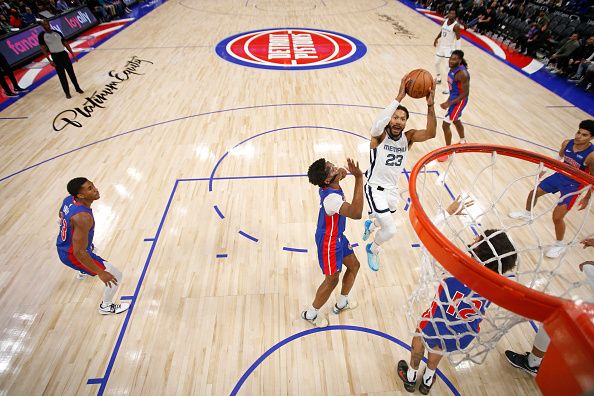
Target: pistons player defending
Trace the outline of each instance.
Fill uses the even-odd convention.
[[[425,129],[404,131],[409,115],[408,110],[399,104],[406,97],[405,88],[409,80],[403,76],[397,97],[377,117],[371,129],[370,156],[370,167],[366,172],[367,182],[365,186],[365,194],[369,208],[369,219],[365,221],[362,239],[366,241],[374,231],[378,230],[372,243],[366,245],[368,264],[373,271],[379,271],[380,246],[396,235],[396,224],[391,214],[397,210],[399,202],[399,197],[398,179],[404,168],[408,152],[414,142],[422,142],[435,137],[437,123],[434,106],[435,83],[426,98],[427,104],[427,120]]]
[[[67,189],[70,195],[64,199],[59,212],[60,229],[56,244],[59,257],[64,264],[79,272],[78,278],[82,279],[88,275],[97,276],[105,285],[103,300],[99,306],[98,311],[102,315],[117,314],[126,311],[129,307],[128,303],[115,304],[113,300],[118,288],[118,284],[122,279],[122,273],[114,266],[93,252],[94,220],[91,204],[100,197],[99,192],[91,181],[85,178],[79,177],[68,182]]]
[[[446,146],[451,144],[452,138],[452,133],[450,129],[450,124],[453,123],[456,129],[460,139],[460,143],[465,143],[464,127],[460,119],[463,111],[468,102],[470,86],[470,77],[467,69],[468,65],[464,57],[464,52],[460,50],[452,51],[449,61],[450,70],[448,74],[448,82],[450,94],[448,100],[440,105],[442,109],[448,109],[442,125]],[[447,160],[449,156],[438,157],[438,161],[442,162]]]
[[[356,308],[356,302],[348,300],[348,295],[355,281],[360,265],[347,238],[344,234],[346,218],[357,219],[362,218],[363,200],[363,175],[357,163],[347,158],[348,169],[355,178],[355,184],[352,203],[345,202],[344,195],[339,183],[347,176],[347,169],[337,167],[332,163],[322,158],[311,164],[308,170],[308,178],[311,183],[319,187],[320,205],[317,227],[315,237],[317,247],[318,261],[324,275],[324,280],[317,290],[313,303],[306,311],[301,312],[301,317],[317,327],[325,327],[329,324],[325,316],[318,311],[327,301],[338,284],[343,264],[346,268],[343,277],[340,295],[332,310],[335,315],[343,311]]]
[[[430,307],[423,315],[411,344],[410,367],[405,360],[399,360],[397,367],[397,373],[407,391],[411,393],[415,391],[420,363],[424,356],[426,347],[428,347],[427,365],[419,385],[419,391],[427,396],[436,378],[436,369],[444,353],[465,349],[476,337],[480,330],[480,324],[490,303],[490,301],[470,289],[456,278],[451,276],[440,280],[440,285]],[[514,246],[505,232],[498,230],[490,229],[475,238],[468,249],[473,258],[493,271],[502,274],[516,267],[517,257]],[[448,208],[433,219],[433,223],[438,227],[452,214],[463,214],[463,209],[472,203],[466,203],[458,197]]]
[[[461,49],[460,31],[461,31],[460,25],[457,21],[457,14],[455,9],[453,6],[448,12],[447,17],[442,26],[439,33],[435,39],[433,44],[436,48],[435,65],[437,84],[441,84],[441,78],[442,64],[444,59],[448,61],[453,51]],[[449,92],[447,89],[442,92],[447,95]]]
[[[576,192],[582,187],[579,182],[559,173],[555,173],[540,182],[533,197],[534,191],[530,192],[527,198],[525,210],[510,213],[509,217],[529,221],[531,217],[531,208],[536,202],[541,195],[560,192],[561,197],[566,196],[558,202],[552,214],[556,238],[556,243],[544,254],[549,258],[557,258],[564,252],[566,248],[563,242],[566,228],[564,218],[576,201],[578,194],[565,196]],[[559,152],[559,159],[567,164],[594,175],[594,145],[590,142],[594,137],[594,120],[583,120],[580,124],[574,138],[563,142]],[[585,209],[590,198],[592,190],[590,189],[584,198],[579,204],[579,210]]]

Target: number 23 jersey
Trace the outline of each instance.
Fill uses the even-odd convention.
[[[386,131],[382,142],[375,148],[370,150],[370,166],[366,173],[367,183],[374,186],[380,186],[386,189],[393,189],[398,188],[398,178],[404,167],[408,152],[408,142],[404,130],[398,140],[393,140]]]

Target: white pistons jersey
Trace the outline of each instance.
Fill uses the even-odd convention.
[[[398,179],[404,167],[408,152],[408,144],[406,136],[404,132],[402,132],[400,139],[396,141],[390,138],[387,132],[383,141],[375,148],[370,150],[370,167],[365,174],[367,178],[367,184],[374,186],[379,186],[385,189],[393,189],[398,188]]]
[[[441,30],[441,36],[439,42],[439,46],[445,48],[449,48],[454,49],[456,41],[456,35],[454,31],[454,27],[459,23],[456,21],[450,25],[448,25],[448,20],[446,19],[443,24]]]

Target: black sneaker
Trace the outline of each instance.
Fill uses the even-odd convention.
[[[11,91],[8,92],[5,92],[5,95],[8,97],[15,97],[19,95]]]
[[[73,97],[68,93],[69,94],[65,94],[65,95],[67,99],[71,99]]]
[[[514,352],[510,350],[506,350],[505,355],[510,364],[515,367],[523,370],[527,372],[533,376],[537,375],[539,367],[530,367],[528,363],[528,359],[529,351],[522,355]]]
[[[431,388],[435,382],[437,377],[436,373],[435,372],[431,381],[431,384],[427,385],[425,383],[424,379],[421,379],[421,384],[420,382],[419,389],[420,393],[427,396]]]
[[[416,385],[416,381],[408,381],[407,375],[408,369],[408,365],[406,361],[402,360],[401,359],[398,363],[397,368],[397,373],[400,379],[403,381],[404,387],[408,392],[414,393]]]
[[[84,93],[84,92],[81,88],[77,88],[76,91],[76,92],[80,94]]]
[[[20,88],[22,87],[18,86],[16,88],[15,86],[15,91],[18,92],[27,92],[30,90],[26,88]]]

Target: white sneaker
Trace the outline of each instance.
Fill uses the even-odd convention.
[[[344,311],[351,310],[357,308],[358,304],[356,301],[352,300],[347,300],[347,303],[343,308],[339,308],[337,304],[333,305],[332,312],[337,315]]]
[[[119,314],[129,309],[130,305],[129,303],[121,303],[117,304],[113,303],[108,305],[104,305],[102,302],[99,307],[98,312],[103,315]]]
[[[515,219],[523,220],[525,221],[529,221],[531,218],[530,212],[525,210],[520,210],[522,211],[517,211],[509,213],[508,217]]]
[[[307,319],[306,315],[307,311],[302,311],[301,316],[301,318],[309,322],[316,327],[320,328],[327,327],[329,323],[324,314],[318,313],[317,316],[313,319]]]
[[[551,258],[557,258],[566,250],[566,246],[561,243],[556,242],[554,246],[551,248],[545,253],[546,257]]]
[[[79,280],[83,280],[89,276],[88,274],[81,271],[77,271],[76,279]]]

